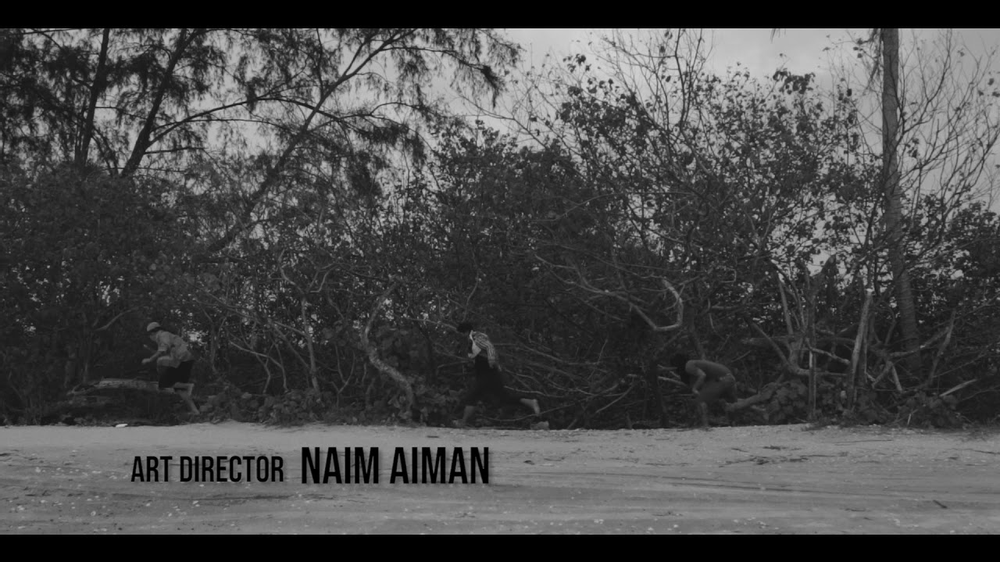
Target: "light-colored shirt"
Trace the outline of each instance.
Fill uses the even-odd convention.
[[[193,356],[188,347],[187,343],[180,337],[167,331],[161,330],[155,334],[154,340],[158,347],[158,352],[164,354],[156,360],[158,364],[170,367],[178,367],[180,363],[192,360]]]

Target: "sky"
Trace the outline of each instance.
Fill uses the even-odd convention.
[[[739,62],[755,75],[770,75],[781,65],[794,72],[821,72],[829,65],[828,52],[823,50],[854,37],[865,37],[868,30],[836,28],[828,29],[781,29],[772,38],[772,29],[706,29],[705,33],[712,47],[708,61],[709,67],[721,73]],[[529,63],[540,65],[545,54],[551,53],[558,57],[568,54],[587,53],[587,42],[597,39],[601,29],[506,29],[509,37],[524,46]],[[956,36],[963,40],[973,54],[981,54],[1000,45],[1000,29],[955,29]],[[904,42],[914,35],[928,37],[940,31],[932,29],[903,30],[900,35]]]
[[[722,75],[739,64],[754,77],[771,77],[778,68],[783,67],[794,73],[815,72],[817,85],[824,89],[832,86],[835,67],[841,69],[836,73],[842,76],[844,67],[853,72],[852,82],[867,81],[865,71],[853,62],[856,56],[851,50],[853,40],[869,37],[871,29],[787,29],[773,30],[768,28],[742,29],[703,29],[709,48],[705,69]],[[589,43],[599,43],[601,35],[613,30],[591,29],[506,29],[507,36],[525,48],[523,68],[539,68],[549,54],[557,61],[570,54],[590,53]],[[954,41],[974,58],[985,58],[993,51],[992,70],[1000,78],[1000,29],[953,29]],[[900,29],[900,38],[904,68],[915,68],[907,54],[917,42],[939,40],[945,29]],[[1000,211],[1000,196],[995,196],[991,202],[993,209]],[[624,32],[637,30],[619,29]]]

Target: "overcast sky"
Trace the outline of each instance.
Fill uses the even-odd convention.
[[[781,65],[794,72],[825,72],[828,66],[828,53],[823,50],[853,37],[865,37],[866,29],[782,29],[772,38],[772,29],[706,29],[706,34],[712,48],[708,62],[710,68],[720,73],[739,62],[755,75],[770,75]],[[588,51],[587,42],[598,37],[602,29],[538,29],[506,29],[510,37],[525,48],[529,64],[539,65],[548,52],[560,56]],[[964,42],[972,54],[982,54],[1000,45],[1000,29],[955,29],[956,37]],[[910,40],[916,32],[919,36],[932,36],[941,30],[924,29],[920,30],[901,30],[901,37],[904,42]]]
[[[831,85],[831,70],[833,62],[850,63],[855,57],[850,48],[851,39],[866,38],[871,32],[867,29],[781,29],[774,35],[771,29],[760,28],[756,29],[705,29],[705,37],[710,47],[706,70],[722,74],[739,63],[755,77],[770,77],[780,66],[798,74],[814,72],[821,87]],[[525,68],[541,66],[547,53],[553,55],[557,61],[566,55],[589,52],[588,42],[598,42],[602,33],[611,30],[589,29],[536,29],[506,29],[508,36],[525,48]],[[1000,50],[1000,29],[957,29],[952,31],[955,42],[975,58],[985,58],[988,53]],[[915,41],[939,39],[944,29],[902,29],[900,33],[902,58],[906,67],[906,55]],[[1000,60],[994,57],[991,71],[1000,72]],[[855,71],[853,80],[866,80],[864,71]],[[1000,196],[993,201],[993,208],[1000,211]]]

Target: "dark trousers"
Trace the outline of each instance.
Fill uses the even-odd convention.
[[[488,360],[480,355],[476,357],[474,365],[475,379],[472,387],[463,399],[463,404],[467,406],[474,406],[481,400],[488,400],[501,405],[519,405],[521,398],[518,394],[507,389],[504,378],[498,370],[490,366]]]

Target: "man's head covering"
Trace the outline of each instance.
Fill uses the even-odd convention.
[[[152,322],[150,323],[149,323],[146,329],[147,333],[151,333],[160,329],[161,329],[160,324],[157,322]]]
[[[457,326],[456,331],[459,333],[467,333],[471,332],[474,328],[473,324],[469,322],[462,322]]]

